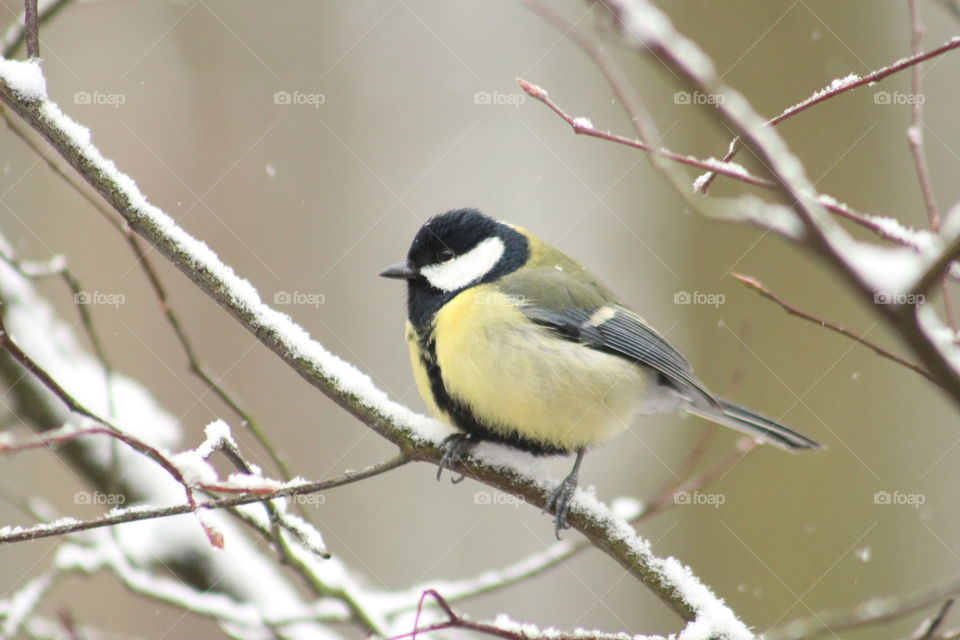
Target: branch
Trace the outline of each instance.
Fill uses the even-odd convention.
[[[508,640],[623,640],[631,637],[627,634],[623,633],[584,632],[579,630],[572,633],[565,633],[552,629],[541,630],[529,623],[517,623],[501,615],[493,623],[476,621],[458,615],[437,591],[430,589],[423,592],[418,605],[412,632],[394,636],[388,640],[400,640],[406,638],[416,639],[419,634],[452,629],[462,629]],[[445,615],[446,620],[420,627],[420,620],[427,598],[432,599]],[[666,640],[659,636],[641,636],[646,640]]]
[[[954,37],[943,45],[925,53],[918,53],[872,72],[862,77],[852,74],[842,78],[835,79],[826,87],[814,93],[806,99],[786,109],[779,115],[765,122],[763,126],[772,127],[795,115],[804,111],[815,105],[863,86],[878,82],[900,71],[919,65],[925,61],[960,47],[960,37]],[[726,162],[731,161],[741,147],[742,140],[739,136],[731,140],[728,152],[722,159]],[[704,194],[716,176],[715,172],[702,176],[701,189]]]
[[[853,258],[863,256],[862,248],[825,211],[799,160],[789,150],[774,128],[767,127],[745,98],[722,82],[711,59],[694,43],[676,31],[669,18],[647,0],[604,0],[626,45],[643,55],[652,53],[674,72],[699,91],[717,96],[715,107],[719,118],[743,139],[768,172],[804,230],[797,234],[784,234],[824,260],[842,279],[852,286],[863,302],[873,305],[876,289],[870,282],[872,273],[867,272],[872,263],[853,262]],[[922,328],[912,305],[874,305],[876,313],[892,327],[946,392],[956,406],[960,408],[960,374],[951,363],[949,350],[932,341]],[[948,44],[950,48],[960,47],[960,38]]]
[[[921,367],[896,355],[873,342],[868,340],[862,335],[802,310],[788,303],[771,291],[760,282],[752,278],[732,272],[733,277],[744,285],[777,304],[789,314],[809,321],[837,333],[869,348],[879,355],[907,368],[922,376],[932,383],[939,385],[939,381]]]
[[[24,18],[26,49],[28,58],[39,58],[40,54],[39,41],[37,0],[24,0]]]
[[[925,206],[927,210],[930,230],[935,233],[939,233],[941,226],[941,216],[937,205],[924,149],[923,136],[923,99],[921,99],[922,77],[922,66],[918,64],[911,69],[911,85],[913,98],[912,113],[912,122],[907,131],[907,138],[916,169],[918,181]],[[925,30],[920,18],[920,11],[917,0],[908,0],[911,28],[911,50],[916,57],[920,50]],[[953,302],[953,296],[944,277],[941,281],[943,301],[948,326],[956,333],[957,325]]]
[[[582,134],[649,152],[678,163],[712,171],[755,186],[771,188],[775,185],[768,180],[752,176],[745,168],[738,164],[722,162],[715,159],[702,160],[694,157],[677,153],[663,147],[654,146],[639,140],[632,139],[596,129],[588,118],[571,116],[556,104],[543,89],[521,78],[516,78],[517,83],[531,97],[543,103],[569,124],[576,134]]]
[[[7,30],[0,41],[0,49],[4,58],[12,58],[23,43],[25,38],[27,21],[25,10]],[[54,16],[58,11],[71,2],[71,0],[40,0],[37,4],[37,23],[41,25]]]
[[[401,453],[395,457],[372,466],[360,472],[348,473],[332,479],[310,483],[298,482],[273,490],[259,490],[255,492],[244,492],[239,495],[220,498],[194,504],[182,504],[165,507],[153,507],[142,505],[114,510],[100,517],[82,521],[69,518],[52,523],[45,523],[31,527],[0,527],[0,544],[18,542],[68,534],[130,522],[175,516],[196,511],[221,509],[293,496],[320,492],[372,477],[399,467],[411,461]]]
[[[128,224],[297,373],[377,433],[397,445],[407,458],[438,463],[443,455],[438,444],[450,430],[390,400],[370,379],[352,366],[328,352],[288,317],[264,304],[251,284],[239,277],[205,245],[177,226],[171,217],[147,201],[130,177],[120,172],[90,141],[89,132],[68,118],[46,98],[45,82],[38,64],[0,61],[0,99],[37,131],[121,215]],[[585,503],[580,492],[573,506],[569,522],[688,622],[709,611],[711,624],[718,624],[719,633],[733,629],[747,634],[746,629],[720,601],[676,560],[655,557],[647,544],[603,505]],[[543,507],[553,483],[531,477],[525,464],[472,457],[454,466],[456,471],[521,497],[533,505]]]
[[[895,620],[929,607],[960,593],[960,580],[955,580],[939,587],[903,596],[895,596],[871,599],[863,602],[850,611],[819,613],[808,619],[796,620],[783,626],[766,631],[763,635],[766,640],[806,640],[828,634],[836,635],[836,633]],[[943,613],[946,605],[940,609]]]

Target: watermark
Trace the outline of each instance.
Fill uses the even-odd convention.
[[[674,304],[685,305],[708,305],[717,308],[725,303],[725,295],[721,293],[708,293],[696,291],[692,292],[684,291],[676,291],[673,297]]]
[[[512,93],[505,93],[498,91],[491,92],[485,91],[479,91],[473,94],[473,103],[479,105],[505,105],[517,108],[526,102],[527,96],[524,92]]]
[[[505,505],[518,507],[526,501],[521,497],[498,491],[479,491],[474,493],[473,498],[474,503],[480,505]]]
[[[300,494],[289,496],[287,499],[295,504],[316,507],[324,504],[326,500],[325,494],[320,493],[310,493],[306,494]]]
[[[903,505],[918,508],[926,502],[926,498],[925,494],[919,493],[904,493],[897,491],[890,492],[886,491],[879,491],[874,494],[873,499],[874,504],[879,505]]]
[[[887,91],[879,91],[874,93],[873,98],[874,103],[880,105],[922,105],[925,101],[925,95],[906,92],[895,91],[891,92]]]
[[[474,300],[475,304],[503,304],[508,297],[513,303],[519,306],[525,306],[527,303],[527,297],[520,295],[509,295],[494,291],[482,291],[474,296]]]
[[[306,93],[298,91],[288,92],[290,91],[278,91],[273,94],[273,103],[279,105],[311,106],[317,109],[326,102],[326,98],[324,94],[318,93]]]
[[[122,506],[126,501],[126,495],[118,493],[108,493],[83,491],[79,491],[74,494],[73,498],[74,504],[83,505],[97,505]]]
[[[318,293],[308,293],[296,291],[291,292],[285,291],[281,291],[274,294],[273,301],[277,305],[308,305],[317,308],[325,303],[325,295]]]
[[[90,91],[79,91],[74,93],[73,98],[74,104],[81,105],[110,106],[114,108],[118,108],[126,102],[126,98],[125,94],[119,93],[105,93],[98,91],[88,92]]]
[[[726,498],[724,494],[716,493],[705,493],[697,491],[691,492],[683,491],[679,491],[674,494],[673,499],[674,503],[678,505],[703,505],[712,506],[717,509],[726,502]]]
[[[679,91],[674,93],[673,100],[674,104],[681,105],[722,105],[725,101],[725,94],[705,93],[698,91],[691,92],[685,91]]]
[[[96,291],[85,291],[81,290],[74,294],[74,303],[85,305],[103,305],[112,306],[116,308],[125,303],[125,295],[120,293],[107,293]]]
[[[919,306],[925,303],[925,295],[919,294],[896,292],[876,291],[874,295],[874,304]]]

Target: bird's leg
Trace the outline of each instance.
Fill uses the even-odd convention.
[[[569,504],[578,486],[578,475],[580,466],[586,450],[581,448],[577,453],[573,468],[568,475],[549,496],[545,504],[544,511],[553,511],[555,515],[555,535],[559,541],[559,534],[562,529],[569,528],[567,517],[569,510]]]
[[[443,470],[459,462],[473,447],[476,443],[468,433],[455,433],[444,439],[440,446],[443,454],[438,466],[437,479],[439,481]],[[458,477],[450,481],[455,484],[461,482],[464,478],[463,474]]]

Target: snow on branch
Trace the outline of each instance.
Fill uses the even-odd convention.
[[[0,99],[42,135],[124,219],[129,226],[154,246],[178,268],[304,378],[381,435],[398,445],[408,458],[438,462],[441,454],[436,445],[449,433],[449,427],[422,416],[393,401],[365,375],[321,346],[290,318],[263,303],[253,286],[221,261],[211,249],[178,226],[171,217],[149,202],[130,177],[123,173],[93,145],[90,132],[66,116],[57,105],[47,99],[44,80],[38,61],[20,62],[0,61]],[[673,558],[659,559],[624,520],[581,490],[574,501],[570,522],[644,584],[695,628],[724,637],[749,637],[749,633],[728,608],[685,567]],[[532,504],[542,506],[555,481],[529,475],[530,457],[495,447],[480,446],[475,456],[456,466],[455,470],[520,496]]]
[[[780,234],[802,245],[826,263],[853,288],[863,302],[873,305],[876,315],[888,323],[917,357],[921,366],[940,381],[940,386],[956,405],[960,406],[960,348],[955,344],[933,341],[920,326],[917,310],[923,307],[924,294],[949,273],[953,261],[960,257],[960,238],[939,236],[935,245],[947,245],[942,251],[921,251],[887,248],[856,241],[827,213],[830,203],[819,195],[807,177],[803,165],[773,128],[758,115],[744,96],[723,83],[709,57],[693,42],[676,31],[668,17],[647,0],[603,0],[623,41],[640,55],[653,55],[696,90],[716,97],[714,108],[717,115],[759,159],[802,230],[798,233]],[[960,40],[954,39],[939,49],[894,65],[888,74],[960,46]],[[859,85],[862,80],[849,78],[839,82],[817,98],[821,100]],[[769,229],[769,203],[751,204],[741,196],[737,204],[755,208]],[[667,174],[679,194],[689,201],[688,195],[679,186],[676,177]],[[710,216],[714,210],[706,199],[703,206],[693,205]],[[633,114],[640,112],[635,104],[627,108]]]

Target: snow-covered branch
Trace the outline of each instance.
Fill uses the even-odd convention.
[[[45,81],[37,62],[0,61],[0,99],[42,135],[125,220],[135,230],[305,379],[382,436],[398,445],[402,453],[411,459],[438,462],[441,456],[437,444],[450,432],[448,427],[415,413],[389,399],[366,375],[326,350],[288,317],[264,304],[250,283],[236,275],[213,251],[175,224],[172,218],[147,201],[130,177],[124,174],[92,144],[90,133],[61,112],[46,96]],[[749,637],[749,633],[728,608],[678,560],[655,557],[647,543],[623,519],[582,490],[576,496],[569,523],[644,583],[704,637]],[[479,446],[476,455],[456,466],[455,470],[523,498],[533,505],[542,506],[555,481],[544,476],[530,476],[531,457],[492,446]]]
[[[716,114],[753,152],[788,205],[785,212],[782,207],[744,195],[732,200],[724,197],[719,205],[710,198],[692,202],[678,175],[657,156],[650,156],[683,198],[706,214],[732,221],[738,216],[772,230],[810,250],[852,286],[862,301],[872,305],[876,315],[889,324],[954,402],[960,406],[960,351],[952,341],[931,339],[928,328],[922,328],[917,311],[924,301],[908,294],[926,292],[944,277],[960,250],[954,237],[935,234],[933,243],[924,250],[911,250],[876,246],[854,240],[827,212],[834,199],[818,194],[805,174],[803,164],[794,156],[780,136],[757,114],[745,97],[725,84],[717,74],[711,59],[693,42],[676,31],[668,17],[647,0],[605,0],[605,4],[624,43],[641,55],[653,55],[699,92],[713,96]],[[636,124],[642,140],[649,142],[642,129],[652,127],[638,99],[628,109]],[[850,78],[811,100],[805,108],[857,85],[862,80]],[[926,53],[880,71],[887,75],[922,61]],[[928,55],[938,55],[960,46],[956,38]],[[741,208],[740,214],[728,213],[731,206]]]

